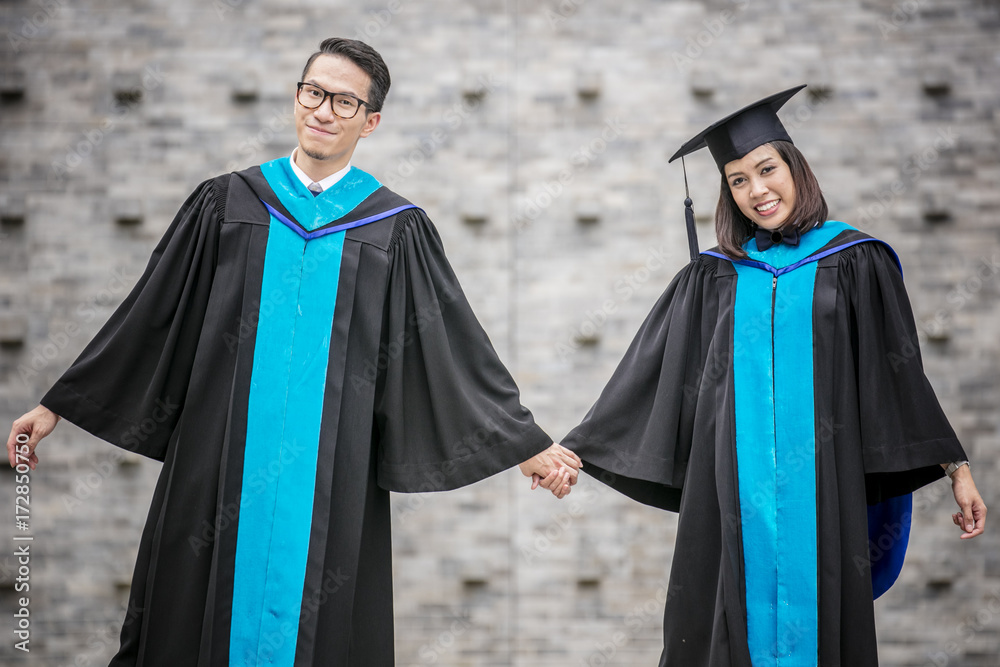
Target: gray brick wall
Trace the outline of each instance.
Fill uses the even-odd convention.
[[[971,457],[988,505],[1000,480],[998,469],[1000,192],[999,9],[987,0],[876,0],[766,3],[744,0],[594,2],[589,0],[282,3],[272,0],[215,0],[211,2],[34,0],[0,5],[0,414],[6,423],[34,405],[125,295],[184,197],[203,178],[287,154],[295,143],[289,100],[303,60],[323,36],[361,36],[383,52],[395,79],[380,129],[358,149],[354,162],[425,208],[434,219],[476,312],[519,381],[524,401],[556,439],[578,422],[603,386],[645,314],[685,259],[680,168],[666,159],[694,131],[753,98],[805,81],[824,96],[799,95],[782,114],[822,182],[833,215],[889,241],[900,254],[921,333],[925,368]],[[659,654],[663,592],[672,553],[675,517],[633,503],[586,478],[563,503],[528,489],[515,471],[450,494],[393,497],[397,656],[399,665],[651,665]],[[7,628],[15,603],[12,517],[5,520],[0,558],[0,661],[28,665],[97,665],[113,653],[139,534],[159,465],[123,454],[63,424],[41,449],[42,465],[32,479],[31,654],[16,652]],[[883,665],[994,666],[1000,662],[1000,563],[997,530],[972,543],[959,542],[949,518],[952,502],[946,482],[920,491],[907,565],[898,584],[876,604]],[[703,248],[713,243],[710,221],[718,189],[718,174],[707,154],[688,161]],[[0,471],[0,503],[12,506],[13,474]]]

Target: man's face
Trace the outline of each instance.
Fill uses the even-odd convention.
[[[331,107],[332,98],[327,98],[317,109],[307,109],[295,100],[294,109],[297,135],[300,148],[306,155],[315,160],[348,161],[359,139],[368,136],[379,124],[380,112],[369,113],[366,106],[362,106],[353,119],[343,119],[334,114]],[[367,101],[369,94],[370,78],[366,73],[347,58],[323,54],[316,58],[303,79],[330,92],[345,92]]]

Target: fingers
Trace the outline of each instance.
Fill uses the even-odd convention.
[[[540,480],[539,486],[554,493],[561,483],[562,475],[562,471],[557,468],[549,472],[545,477]]]
[[[569,469],[563,471],[557,488],[552,491],[553,495],[558,499],[562,499],[571,492],[571,484],[569,480]]]
[[[33,447],[30,442],[31,438],[29,434],[21,432],[13,436],[13,444],[8,443],[8,456],[11,467],[15,467],[19,464],[27,464],[32,471],[37,463],[37,457],[33,451]]]
[[[541,479],[539,486],[548,490],[555,496],[560,499],[568,495],[571,489],[569,470],[564,468],[552,470],[544,479]]]
[[[583,464],[582,459],[572,451],[554,442],[553,447],[567,463],[571,467],[576,469],[581,468]]]
[[[977,536],[983,532],[983,527],[973,524],[973,529],[967,529],[967,524],[963,513],[960,512],[953,515],[953,520],[955,524],[961,528],[963,532],[960,536],[960,539],[969,539]]]
[[[17,457],[17,449],[19,445],[17,438],[25,433],[24,432],[23,428],[19,426],[19,420],[12,425],[7,444],[8,459],[11,467],[15,467],[17,464],[16,455]]]
[[[572,484],[575,484],[575,481],[570,483],[567,475],[567,481],[563,483],[562,491],[561,495],[557,496],[560,500],[561,499],[568,495],[571,491]]]
[[[546,451],[541,454],[544,459],[544,464],[556,467],[565,467],[569,472],[569,483],[571,486],[577,483],[580,469],[583,463],[579,456],[570,450],[562,446],[557,443],[553,443]]]
[[[7,444],[8,458],[11,466],[15,467],[20,463],[26,463],[33,471],[38,463],[38,458],[34,453],[39,441],[51,433],[60,418],[55,413],[40,405],[14,421]]]
[[[966,531],[961,535],[961,539],[970,539],[982,534],[985,530],[985,524],[987,509],[980,497],[970,503],[972,508],[969,514],[958,513],[958,521],[955,522]],[[971,525],[971,529],[967,528]]]
[[[582,464],[581,459],[569,450],[557,444],[553,444],[547,449],[521,465],[521,472],[526,476],[530,474],[532,478],[532,491],[540,487],[550,491],[557,498],[561,499],[570,493],[572,487],[578,480],[579,468]]]
[[[571,485],[575,485],[577,482],[579,474],[579,470],[563,460],[561,463],[569,477]]]
[[[964,539],[970,539],[976,537],[984,532],[986,515],[987,510],[984,502],[976,487],[967,467],[963,467],[953,475],[952,484],[955,500],[961,510],[952,515],[953,522],[962,529],[963,533],[960,537]]]
[[[972,532],[974,529],[974,515],[972,509],[972,505],[971,501],[965,501],[960,504],[961,510],[959,514],[963,517],[964,521],[963,528],[968,532]]]
[[[967,528],[968,524],[963,513],[960,512],[952,515],[953,521],[956,525],[962,529],[963,533],[960,537],[962,539],[970,539],[981,535],[985,530],[985,515],[976,519],[971,530]]]

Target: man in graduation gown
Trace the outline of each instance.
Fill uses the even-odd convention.
[[[518,464],[561,498],[568,490],[580,462],[538,428],[463,295],[431,221],[419,209],[349,163],[357,142],[377,127],[390,76],[378,53],[361,42],[332,38],[308,61],[295,100],[298,148],[288,157],[205,182],[190,196],[164,236],[136,288],[36,409],[15,422],[8,449],[18,433],[30,435],[30,443],[10,460],[38,464],[34,448],[61,416],[114,444],[164,462],[141,541],[116,666],[321,665],[376,667],[393,665],[389,492],[441,491],[466,485]]]
[[[694,256],[654,306],[600,397],[581,424],[561,442],[582,457],[585,470],[637,501],[680,513],[664,619],[664,648],[660,664],[680,667],[865,666],[878,664],[872,602],[898,575],[910,527],[910,491],[944,476],[947,463],[961,513],[952,516],[968,538],[983,532],[986,510],[971,478],[964,453],[923,372],[914,322],[897,259],[889,246],[841,222],[790,219],[785,227],[753,231],[742,247],[745,257],[735,258],[716,248]],[[708,145],[725,177],[725,166],[745,157],[765,180],[773,165],[750,152],[771,141],[791,141],[774,112],[801,87],[764,99],[717,123],[684,146],[673,159]],[[792,206],[793,190],[784,202],[764,185],[759,200],[769,212],[776,205]]]

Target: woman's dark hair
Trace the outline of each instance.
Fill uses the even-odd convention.
[[[309,57],[302,74],[304,81],[309,69],[317,57],[324,55],[331,55],[345,57],[365,72],[370,78],[369,90],[367,94],[367,111],[373,112],[380,111],[390,87],[391,81],[388,68],[379,53],[366,43],[356,40],[344,38],[328,38],[320,43],[319,50]]]
[[[802,234],[817,223],[821,224],[827,219],[828,207],[817,180],[803,155],[792,143],[784,141],[774,141],[766,144],[772,146],[788,166],[796,189],[795,194],[796,202],[783,229],[787,230],[796,229]],[[715,217],[717,238],[722,252],[733,259],[741,259],[747,256],[742,246],[755,231],[756,225],[744,216],[734,200],[725,174],[722,174],[720,195]]]

